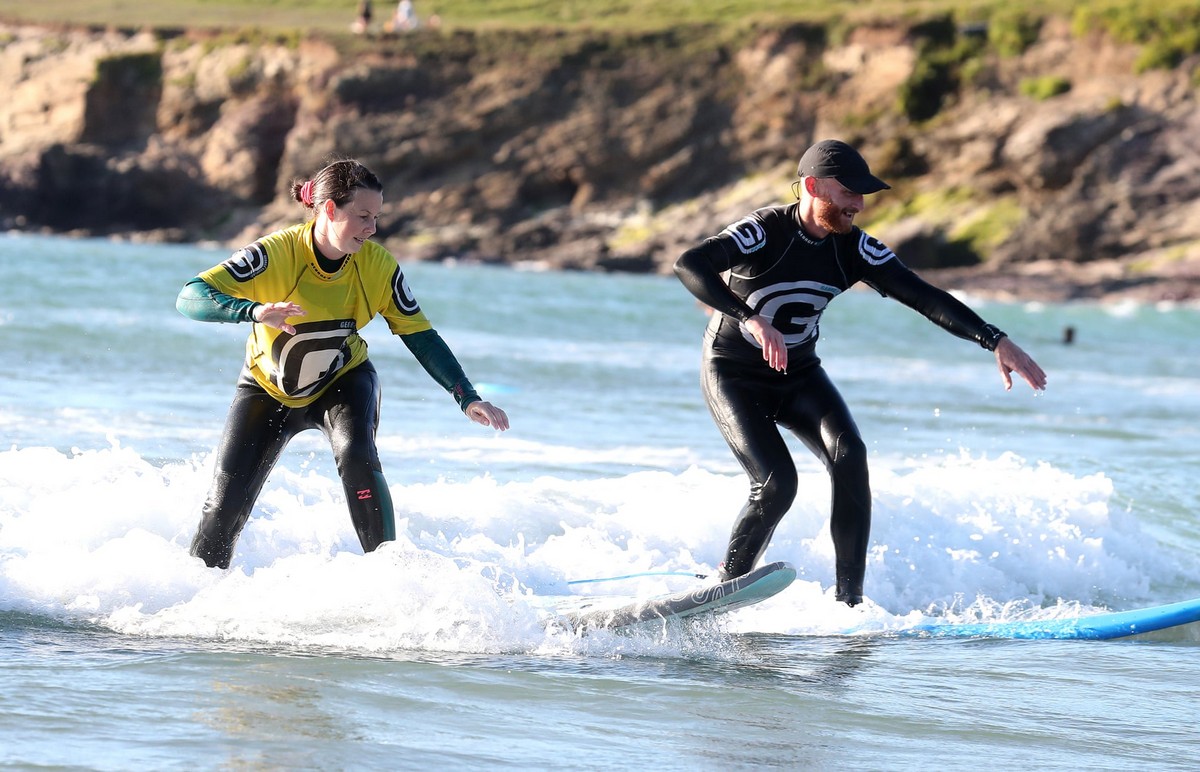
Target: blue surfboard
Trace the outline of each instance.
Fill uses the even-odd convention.
[[[670,619],[680,619],[704,613],[726,612],[765,600],[787,588],[796,578],[796,568],[785,562],[773,562],[740,577],[689,591],[626,603],[615,607],[598,607],[607,604],[613,600],[600,598],[592,603],[560,616],[558,621],[570,630],[581,632],[603,629],[610,630],[621,630]]]
[[[1129,611],[1111,612],[1061,619],[969,623],[930,623],[896,631],[897,635],[908,637],[961,638],[1048,639],[1105,640],[1127,637],[1167,629],[1200,621],[1200,597],[1192,600]]]

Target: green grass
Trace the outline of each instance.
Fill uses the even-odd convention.
[[[414,0],[418,16],[426,21],[435,12],[441,20],[441,31],[508,31],[522,33],[508,43],[529,50],[529,42],[548,29],[565,31],[571,37],[600,32],[637,36],[690,27],[708,40],[700,48],[737,41],[743,34],[765,30],[774,25],[805,23],[822,28],[826,40],[836,43],[855,27],[872,23],[905,24],[922,43],[921,76],[907,85],[904,112],[917,121],[937,113],[944,94],[972,76],[974,61],[964,54],[963,41],[929,39],[929,30],[965,28],[988,22],[986,45],[1001,56],[1018,54],[1036,40],[1043,20],[1050,16],[1069,18],[1078,37],[1100,31],[1120,41],[1141,45],[1136,71],[1173,67],[1200,49],[1200,4],[1193,0],[934,0]],[[307,35],[336,39],[345,54],[371,49],[373,41],[349,34],[358,0],[0,0],[0,22],[123,28],[153,28],[170,35],[176,31],[201,29],[239,38],[279,40],[294,44]],[[413,53],[446,45],[452,35],[425,33],[409,38],[408,47]],[[395,8],[394,0],[374,0],[374,28],[377,33]],[[503,35],[488,35],[496,44],[508,39]],[[673,42],[686,44],[693,37],[686,34]],[[551,47],[552,37],[533,49]],[[1193,77],[1200,83],[1200,68]]]
[[[989,21],[988,44],[1004,56],[1018,53],[1035,40],[1042,20],[1050,15],[1070,18],[1077,36],[1100,30],[1120,40],[1139,44],[1144,48],[1136,69],[1171,68],[1200,47],[1200,6],[1193,0],[954,0],[414,0],[419,18],[439,15],[442,30],[524,30],[530,33],[548,28],[578,32],[601,31],[636,35],[689,26],[719,31],[716,40],[780,24],[809,23],[825,27],[830,41],[837,41],[852,27],[875,22],[919,24],[935,19],[966,26]],[[242,34],[252,30],[293,41],[308,35],[334,36],[347,41],[358,0],[42,0],[0,0],[0,21],[166,30],[201,29]],[[927,74],[931,79],[913,109],[920,113],[938,101],[938,79],[963,77],[954,63],[942,62]],[[377,31],[396,6],[392,0],[374,0],[374,26]],[[411,45],[433,45],[435,36],[421,35]]]
[[[1060,76],[1052,75],[1023,79],[1019,85],[1019,92],[1039,101],[1043,101],[1067,92],[1071,89],[1070,81]]]
[[[448,28],[510,28],[551,27],[637,31],[657,30],[684,24],[713,25],[735,29],[791,21],[836,22],[854,24],[875,20],[914,19],[949,14],[965,21],[987,19],[1000,9],[1009,15],[1022,6],[1031,17],[1051,13],[1068,14],[1078,3],[1067,0],[902,0],[630,0],[414,0],[418,15],[424,18],[436,12]],[[252,27],[274,30],[298,29],[325,32],[346,32],[354,16],[357,0],[56,0],[34,3],[24,0],[0,0],[0,19],[12,21],[74,23],[123,27],[208,28]],[[390,14],[395,3],[375,1],[376,22]]]

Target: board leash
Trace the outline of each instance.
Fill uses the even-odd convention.
[[[642,572],[610,577],[595,578],[571,580],[566,583],[569,585],[613,581],[644,577],[657,576],[675,576],[702,579],[706,579],[708,574],[673,571],[662,571],[660,572]]]

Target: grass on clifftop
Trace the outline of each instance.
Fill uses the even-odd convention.
[[[446,28],[483,28],[545,27],[639,31],[656,30],[684,24],[701,24],[740,28],[746,25],[788,21],[833,22],[852,25],[873,20],[903,20],[950,14],[962,22],[981,21],[1001,12],[1043,17],[1048,14],[1071,15],[1079,11],[1102,15],[1112,11],[1122,19],[1184,14],[1196,7],[1195,0],[1159,0],[1153,3],[1132,0],[841,0],[414,0],[415,11],[422,20],[436,13]],[[24,0],[0,0],[0,21],[168,28],[231,28],[252,27],[276,31],[347,32],[356,12],[357,0],[57,0],[35,3]],[[395,0],[374,0],[374,24],[377,29],[395,8]]]

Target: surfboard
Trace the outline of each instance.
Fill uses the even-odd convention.
[[[1168,629],[1200,621],[1200,597],[1191,600],[1128,611],[1108,612],[1063,619],[1029,620],[971,623],[933,623],[914,626],[897,632],[901,636],[912,637],[959,638],[1046,639],[1105,640],[1121,638]]]
[[[623,630],[670,619],[681,619],[704,613],[722,613],[763,601],[786,589],[796,578],[796,569],[786,562],[774,562],[730,580],[675,594],[634,601],[614,607],[596,607],[606,605],[606,599],[597,598],[594,602],[562,615],[557,619],[568,629],[578,632],[597,630]]]

